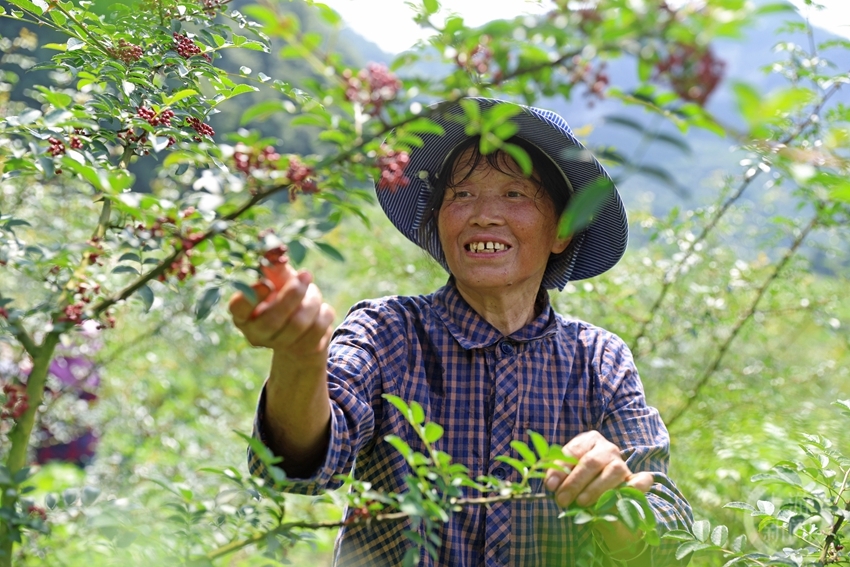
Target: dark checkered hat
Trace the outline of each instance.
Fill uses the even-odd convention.
[[[628,222],[622,201],[609,175],[592,155],[573,135],[566,121],[554,112],[520,105],[515,105],[522,110],[510,119],[519,127],[517,136],[535,145],[554,161],[568,180],[568,184],[577,194],[601,178],[608,182],[609,194],[589,225],[575,237],[566,252],[550,259],[542,283],[543,287],[563,289],[569,281],[590,278],[605,272],[616,264],[625,252],[628,238]],[[466,139],[464,112],[458,103],[443,108],[431,117],[445,129],[444,135],[422,134],[424,145],[410,150],[410,160],[405,170],[410,183],[393,191],[377,189],[378,200],[392,223],[409,239],[432,255],[444,268],[448,269],[443,251],[435,231],[421,231],[421,225],[431,193],[430,179],[434,179],[442,168],[446,158],[452,150]],[[516,104],[494,99],[476,98],[482,113],[498,104]]]

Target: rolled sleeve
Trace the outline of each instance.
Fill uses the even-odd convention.
[[[673,481],[668,477],[670,440],[668,432],[657,410],[646,403],[643,387],[628,348],[617,336],[610,335],[600,358],[599,377],[602,382],[601,389],[610,394],[599,430],[604,437],[619,447],[631,472],[652,472],[655,481],[647,495],[647,499],[655,515],[659,536],[673,529],[688,529],[694,523],[690,506]],[[660,545],[652,548],[652,565],[671,565],[686,564],[687,560],[678,562],[675,557],[678,541],[662,539]]]
[[[385,311],[372,309],[367,301],[352,308],[342,325],[336,329],[329,348],[328,369],[328,390],[331,419],[328,446],[323,462],[309,478],[287,478],[282,490],[299,494],[315,495],[324,490],[337,488],[343,484],[341,477],[349,474],[354,466],[358,453],[372,441],[376,427],[375,407],[381,393],[381,368],[377,361],[386,348],[386,339],[398,336]],[[275,481],[275,473],[248,447],[249,472],[269,481]],[[252,435],[268,447],[267,436],[262,428],[266,392],[264,387],[259,398]]]

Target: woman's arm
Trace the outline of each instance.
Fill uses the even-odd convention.
[[[256,307],[241,293],[235,294],[230,302],[230,310],[235,324],[253,346],[270,348],[274,352],[269,378],[266,384],[261,426],[267,447],[284,459],[282,467],[289,477],[302,477],[314,470],[320,463],[327,449],[330,426],[330,410],[327,382],[328,345],[332,331],[333,309],[323,301],[321,293],[308,272],[297,272],[286,263],[265,269],[267,279],[252,286],[260,302]]]

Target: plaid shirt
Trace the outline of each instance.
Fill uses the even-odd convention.
[[[355,471],[355,477],[385,491],[402,492],[409,465],[391,445],[382,441],[387,434],[399,436],[417,451],[425,449],[400,413],[380,396],[387,393],[422,404],[428,420],[441,424],[446,431],[437,446],[469,469],[470,478],[487,474],[518,482],[520,473],[494,458],[503,454],[519,457],[508,443],[515,438],[530,443],[526,431],[535,430],[552,443],[565,444],[581,432],[595,429],[621,449],[632,472],[653,471],[656,481],[648,497],[657,517],[660,532],[688,527],[692,521],[690,506],[667,475],[669,436],[657,410],[646,405],[643,389],[629,350],[617,336],[581,321],[567,319],[554,312],[544,291],[538,298],[541,314],[525,327],[506,337],[475,312],[451,283],[431,295],[368,300],[355,305],[333,336],[329,357],[328,376],[331,411],[331,434],[325,462],[310,479],[291,480],[290,492],[312,494],[341,486],[335,476]],[[588,528],[558,517],[560,510],[553,500],[503,502],[489,507],[465,507],[442,527],[438,562],[422,550],[420,566],[474,567],[511,565],[532,567],[578,565],[581,547],[592,539]],[[336,566],[397,567],[411,543],[402,533],[412,528],[409,522],[388,523],[342,528],[337,539]],[[654,565],[671,565],[677,542],[663,539],[660,547],[652,549]],[[249,450],[250,472],[267,477],[264,466]],[[264,393],[260,400],[256,424],[261,423]],[[536,492],[545,491],[539,479],[531,488]],[[254,436],[264,439],[257,424]]]

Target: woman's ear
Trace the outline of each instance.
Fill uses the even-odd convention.
[[[552,248],[551,253],[555,254],[559,254],[565,251],[569,245],[572,239],[572,235],[564,238],[557,238],[554,243]]]

